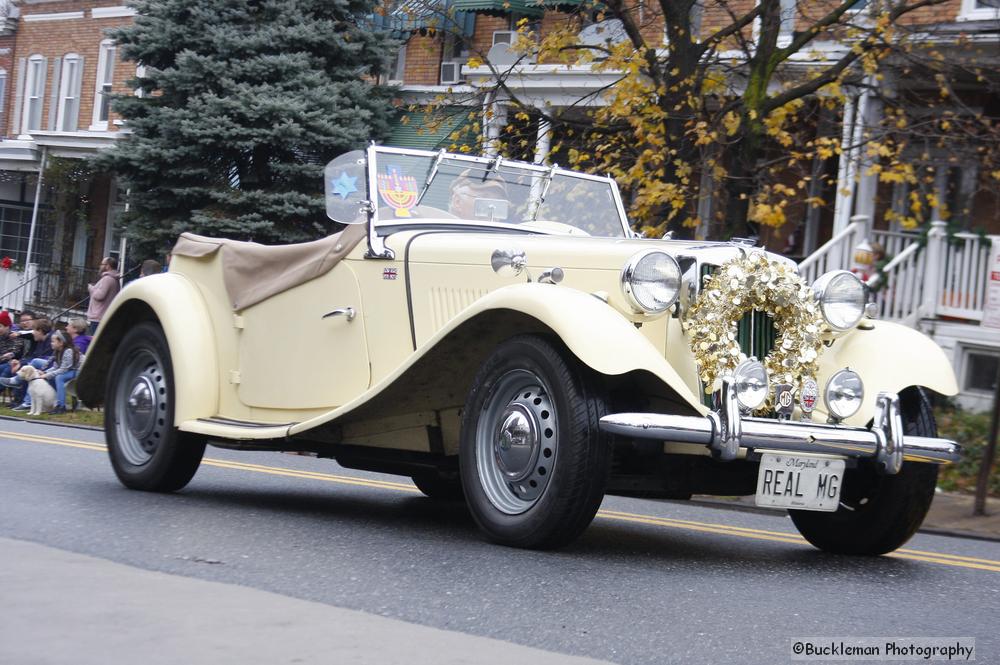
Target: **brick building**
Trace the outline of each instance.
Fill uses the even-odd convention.
[[[499,53],[497,46],[511,42],[519,21],[525,20],[543,36],[552,28],[573,20],[580,28],[580,34],[598,35],[600,15],[586,16],[564,12],[574,3],[486,0],[441,0],[437,12],[413,10],[406,2],[397,9],[395,27],[403,43],[393,79],[401,85],[404,102],[420,104],[444,94],[465,105],[491,105],[492,127],[483,129],[487,137],[508,121],[503,91],[486,96],[496,81],[490,66],[464,67],[470,56],[483,60]],[[877,176],[859,174],[863,156],[854,144],[863,129],[879,121],[879,107],[860,89],[851,92],[836,122],[843,124],[843,146],[847,159],[841,160],[838,182],[825,193],[835,200],[835,210],[813,210],[798,241],[798,254],[806,255],[848,225],[852,215],[884,220],[907,205],[909,192],[904,185],[893,187],[878,183]],[[570,66],[541,62],[520,62],[512,67],[500,59],[495,69],[508,72],[504,83],[520,101],[544,110],[601,105],[599,91],[614,81],[612,73],[596,73],[588,66]],[[928,40],[942,51],[972,42],[985,50],[991,46],[997,58],[983,66],[1000,68],[1000,2],[996,0],[948,0],[904,16],[905,23],[913,30],[927,29]],[[988,194],[976,191],[975,181],[990,176],[967,168],[960,173],[943,162],[930,168],[937,170],[939,196],[968,228],[984,228],[991,233],[1000,233],[1000,201]],[[692,24],[706,36],[754,7],[754,0],[738,0],[722,3],[710,0],[694,4]],[[851,46],[847,43],[826,39],[791,57],[785,67],[806,72],[814,65],[833,62]],[[391,140],[401,146],[438,148],[446,145],[454,124],[444,123],[438,131],[419,131],[411,125],[398,127]],[[787,45],[804,25],[802,12],[820,13],[824,3],[797,4],[795,0],[781,0],[782,20],[778,46]],[[655,13],[656,3],[648,3],[641,30],[649,45],[664,44],[665,29]],[[538,162],[548,160],[553,131],[539,126],[533,157]],[[985,93],[975,98],[977,107],[995,114],[1000,101]],[[711,215],[712,196],[702,196],[697,216],[704,220]],[[919,87],[923,81],[881,81],[881,85]],[[614,21],[605,21],[604,38],[623,39],[615,34]],[[851,10],[863,22],[867,0],[861,0]],[[781,249],[787,240],[779,235],[768,239],[772,248]],[[720,59],[738,60],[743,54],[734,48],[730,56],[721,53]],[[756,23],[745,31],[748,38],[757,28]],[[938,91],[930,81],[929,95]]]
[[[110,109],[108,92],[128,92],[127,81],[136,75],[135,63],[122,62],[112,41],[106,38],[105,31],[131,21],[135,11],[116,0],[10,0],[2,2],[5,21],[0,43],[0,254],[16,260],[14,272],[27,266],[28,276],[7,274],[0,281],[2,305],[16,307],[31,305],[55,311],[71,306],[86,296],[86,284],[94,279],[93,271],[103,255],[118,255],[123,248],[114,224],[124,205],[124,198],[110,175],[93,172],[83,159],[113,144],[122,134],[122,123]],[[16,293],[10,293],[14,280],[30,282]]]
[[[976,156],[977,138],[959,136],[942,147],[937,140],[912,141],[899,159],[919,172],[917,181],[881,182],[864,147],[867,133],[883,121],[883,98],[905,99],[908,108],[927,125],[971,115],[1000,119],[1000,95],[969,71],[1000,72],[1000,0],[948,0],[916,11],[902,18],[913,49],[930,48],[954,62],[961,60],[967,69],[946,82],[950,95],[940,95],[941,81],[907,72],[907,62],[846,92],[842,107],[826,114],[826,135],[840,142],[840,154],[820,164],[832,181],[813,193],[834,204],[789,210],[789,223],[776,232],[765,228],[762,239],[770,249],[801,258],[800,271],[810,281],[826,270],[852,268],[852,259],[866,243],[879,243],[888,253],[876,302],[882,318],[904,322],[931,334],[952,357],[965,405],[981,408],[990,404],[1000,356],[1000,337],[982,326],[989,245],[978,233],[984,231],[1000,244],[1000,198]],[[574,20],[579,38],[625,40],[620,27],[600,17],[564,14],[571,2],[539,4],[530,0],[442,0],[436,12],[415,12],[406,3],[388,16],[403,42],[394,75],[405,103],[418,105],[443,97],[451,101],[456,122],[431,130],[419,122],[420,114],[408,113],[411,123],[399,125],[389,141],[397,145],[435,149],[452,144],[453,131],[470,110],[483,109],[485,145],[506,126],[511,95],[536,114],[537,134],[529,160],[565,162],[564,156],[549,152],[560,136],[541,119],[541,110],[554,115],[604,103],[599,92],[618,78],[613,73],[593,71],[588,64],[568,65],[512,58],[503,51],[519,21],[526,19],[540,34]],[[808,76],[811,67],[833,63],[851,47],[848,35],[839,33],[815,42],[782,64],[783,77]],[[708,35],[752,9],[756,0],[703,1],[692,7],[692,29]],[[818,14],[840,1],[806,3],[782,0],[778,47],[788,44],[805,25],[802,13]],[[640,4],[647,14],[640,30],[649,45],[665,46],[666,34],[653,3]],[[701,175],[696,217],[705,220],[719,212],[712,178]],[[901,227],[898,220],[910,211],[915,193],[934,203],[920,211],[928,238]],[[736,71],[746,52],[731,45],[720,56],[729,72]],[[868,1],[862,0],[851,8],[851,20],[864,25]],[[758,26],[755,22],[743,31],[743,38],[752,45]],[[472,56],[488,63],[477,67],[462,66]],[[495,71],[504,72],[504,88],[498,88]],[[787,238],[788,229],[797,229],[795,237]]]

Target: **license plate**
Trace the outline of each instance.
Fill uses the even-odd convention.
[[[844,460],[798,454],[766,453],[761,456],[755,502],[758,506],[818,511],[834,511],[838,509],[845,464]]]

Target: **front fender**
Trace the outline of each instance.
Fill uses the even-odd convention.
[[[610,305],[590,294],[570,288],[531,283],[516,285],[497,290],[480,300],[449,324],[435,339],[469,319],[489,310],[506,309],[520,312],[540,321],[553,330],[576,357],[587,366],[601,374],[615,376],[638,370],[648,371],[672,388],[689,406],[701,413],[707,412],[703,404],[659,351],[636,329],[635,325]]]
[[[904,325],[885,321],[865,321],[873,327],[856,329],[835,342],[821,357],[819,381],[821,389],[832,374],[841,369],[848,367],[858,372],[864,382],[865,394],[861,410],[846,422],[853,425],[865,425],[874,415],[876,394],[884,391],[898,393],[909,386],[921,386],[944,395],[956,395],[959,389],[951,364],[942,349],[926,335]]]
[[[131,283],[114,299],[91,344],[76,382],[78,395],[89,407],[101,404],[105,396],[109,370],[114,353],[126,333],[139,322],[152,320],[158,322],[165,335],[170,353],[174,379],[175,405],[174,423],[179,424],[186,420],[212,416],[217,413],[219,393],[219,375],[210,316],[203,298],[198,290],[187,278],[175,273],[166,273],[142,278]]]

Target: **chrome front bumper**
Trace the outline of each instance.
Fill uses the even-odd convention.
[[[722,408],[703,417],[645,413],[621,413],[608,415],[600,419],[600,427],[604,432],[636,438],[706,445],[719,460],[734,460],[742,448],[751,453],[755,448],[778,451],[831,454],[855,458],[874,458],[888,475],[898,473],[904,460],[942,464],[959,461],[962,446],[948,439],[904,435],[898,395],[884,392],[878,395],[873,426],[869,429],[853,427],[757,418],[741,415],[733,390],[727,380],[722,389]]]

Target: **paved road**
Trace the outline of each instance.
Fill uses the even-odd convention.
[[[0,537],[27,541],[152,571],[238,585],[297,599],[564,654],[623,663],[771,663],[788,661],[790,638],[808,636],[975,636],[979,662],[1000,662],[997,618],[1000,614],[1000,543],[920,535],[894,556],[875,559],[841,558],[818,553],[798,537],[788,518],[673,503],[609,497],[591,528],[570,549],[545,553],[515,550],[484,543],[462,506],[441,505],[423,497],[403,478],[344,470],[330,461],[273,453],[240,453],[211,449],[191,485],[176,495],[156,495],[125,490],[116,482],[107,460],[100,432],[0,420]],[[368,635],[373,644],[384,636]]]

